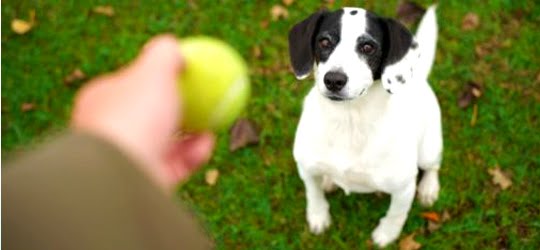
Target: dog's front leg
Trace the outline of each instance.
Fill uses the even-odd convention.
[[[414,182],[412,182],[405,188],[394,191],[391,195],[391,203],[386,215],[386,216],[381,219],[377,228],[373,231],[372,236],[373,240],[378,246],[383,247],[397,239],[404,225],[411,206],[414,199],[416,186]]]
[[[325,197],[323,188],[322,187],[322,176],[315,176],[307,172],[299,165],[298,167],[300,176],[304,183],[306,189],[307,207],[306,215],[311,232],[315,234],[319,234],[328,228],[331,222],[329,211],[329,205]]]

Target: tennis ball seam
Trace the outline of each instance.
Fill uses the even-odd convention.
[[[230,107],[231,103],[235,101],[235,98],[241,95],[239,94],[245,87],[246,81],[246,77],[239,77],[234,83],[227,91],[226,93],[216,106],[216,107],[210,116],[209,123],[212,128],[220,121],[224,119],[225,109]]]

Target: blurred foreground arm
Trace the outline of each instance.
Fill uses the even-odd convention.
[[[72,130],[4,167],[2,174],[2,246],[10,249],[209,249],[209,243],[194,220],[172,202],[168,194],[177,182],[184,179],[198,166],[208,159],[213,147],[213,138],[211,134],[202,134],[184,138],[173,138],[179,119],[179,97],[177,87],[178,74],[181,69],[181,60],[177,41],[171,37],[166,36],[153,39],[131,65],[114,73],[100,77],[88,83],[75,99],[75,106],[72,116]]]

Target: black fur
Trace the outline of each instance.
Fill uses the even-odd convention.
[[[411,46],[412,40],[412,34],[401,24],[397,21],[392,19],[386,18],[379,18],[379,26],[384,34],[383,45],[383,59],[381,71],[387,66],[401,60],[405,55]]]
[[[289,31],[288,42],[289,40],[289,56],[296,76],[303,76],[307,74],[311,71],[314,61],[314,56],[313,39],[318,29],[320,22],[327,13],[327,11],[320,11],[313,14],[309,17],[296,25]]]

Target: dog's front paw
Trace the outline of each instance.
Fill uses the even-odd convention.
[[[307,217],[310,229],[312,233],[317,235],[322,233],[323,232],[329,227],[331,223],[330,215],[327,210],[324,212],[317,212],[319,213],[313,212],[308,212],[308,213]]]
[[[422,178],[418,186],[418,198],[421,204],[425,206],[431,206],[437,200],[440,187],[439,184],[437,172],[426,172]]]
[[[401,231],[402,227],[402,223],[396,223],[391,221],[384,218],[380,220],[380,222],[376,229],[373,231],[372,236],[373,241],[377,246],[382,248],[386,246],[390,243],[397,239]]]

